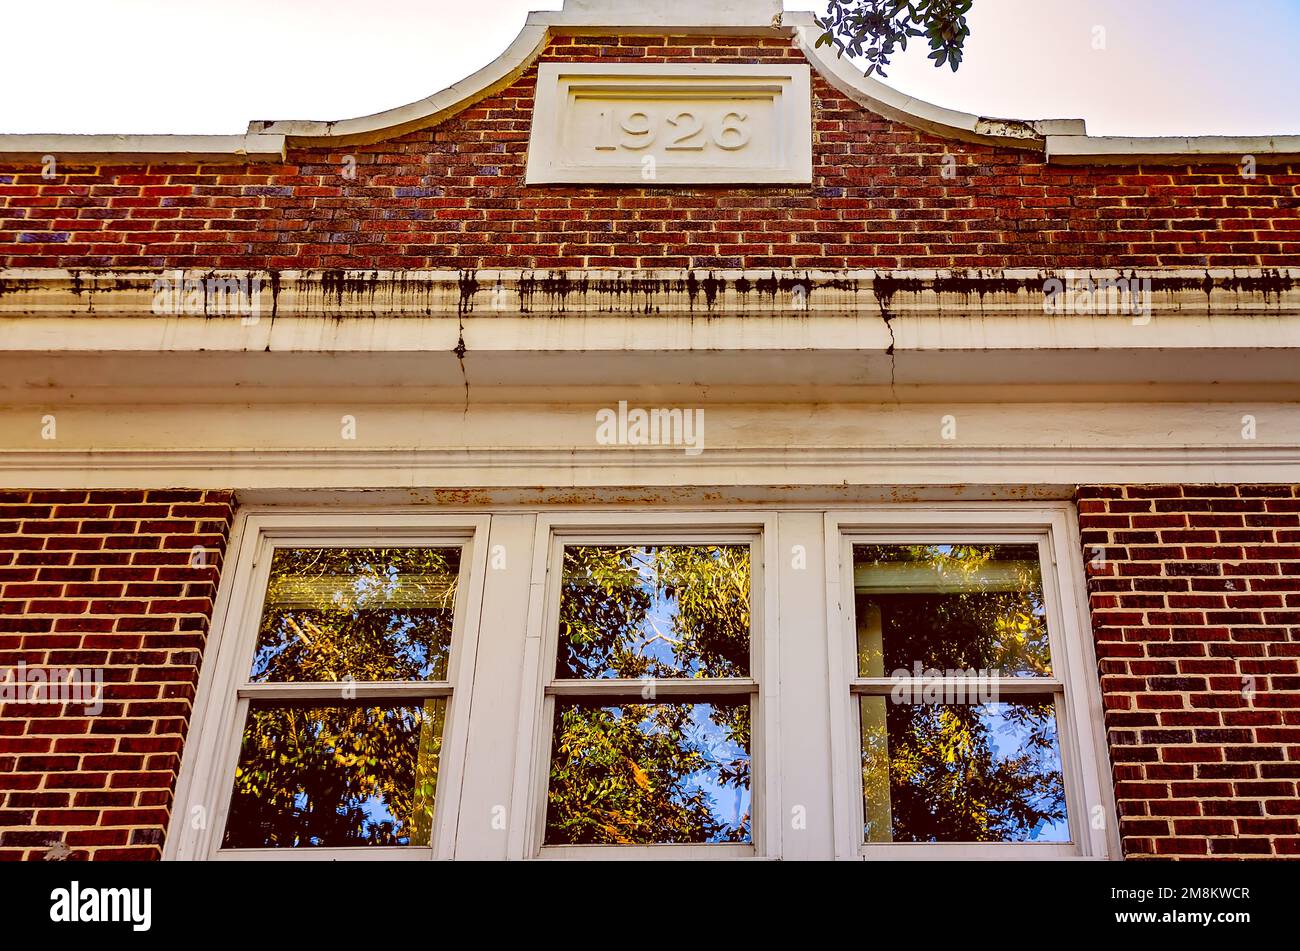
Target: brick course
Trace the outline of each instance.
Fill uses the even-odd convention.
[[[1300,175],[1294,165],[1261,165],[1255,179],[1243,179],[1235,166],[1068,167],[1045,164],[1040,153],[947,141],[876,116],[842,95],[814,72],[814,183],[798,187],[524,187],[523,177],[537,69],[531,68],[513,84],[439,126],[368,146],[294,149],[284,164],[72,167],[66,158],[54,180],[44,180],[38,163],[0,166],[0,264],[13,267],[118,268],[225,267],[270,269],[683,268],[757,268],[1246,267],[1294,265],[1300,252]],[[803,58],[786,40],[736,37],[556,37],[541,61],[770,63]],[[956,157],[957,178],[942,178],[944,152]],[[356,156],[356,179],[344,178],[345,155]]]
[[[1083,486],[1078,491],[1079,519],[1089,574],[1090,599],[1124,850],[1127,858],[1300,856],[1300,513],[1300,485],[1158,485],[1154,486]]]
[[[0,669],[68,667],[103,669],[103,710],[89,716],[82,705],[6,704],[0,708],[0,859],[40,858],[61,842],[75,859],[159,859],[221,564],[233,514],[233,493],[222,491],[42,491],[0,491]]]

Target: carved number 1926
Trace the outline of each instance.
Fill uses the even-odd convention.
[[[688,110],[664,116],[656,121],[649,113],[639,110],[629,112],[620,117],[612,110],[601,110],[600,114],[599,137],[595,149],[605,151],[645,149],[654,143],[662,132],[669,136],[665,151],[702,151],[710,141],[717,147],[727,151],[733,151],[743,148],[750,142],[751,132],[746,124],[748,117],[745,113],[733,111],[707,122]]]

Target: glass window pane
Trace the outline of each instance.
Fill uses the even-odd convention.
[[[661,703],[600,706],[573,702],[557,702],[552,748],[545,841],[550,844],[750,843],[750,708],[748,703]]]
[[[254,682],[297,682],[446,680],[461,550],[457,547],[434,548],[281,548],[274,552],[250,680]]]
[[[858,671],[860,677],[891,677],[898,672],[976,670],[991,676],[1050,676],[1052,671],[1041,573],[1037,545],[963,544],[853,545]]]
[[[556,678],[615,678],[746,677],[750,669],[750,550],[748,545],[585,545],[564,547]]]
[[[439,698],[400,705],[357,705],[257,704],[249,708],[223,843],[224,848],[387,846],[429,846],[446,701]]]
[[[864,791],[865,842],[1069,842],[1069,837],[1054,704],[1049,699],[972,704],[896,703],[888,696],[860,697]]]

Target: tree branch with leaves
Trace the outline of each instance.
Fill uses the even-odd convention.
[[[955,73],[962,60],[964,44],[970,33],[966,16],[974,0],[828,0],[826,16],[817,18],[818,25],[825,31],[817,40],[817,46],[834,45],[841,55],[847,54],[866,61],[865,75],[877,74],[883,77],[896,51],[906,49],[910,38],[926,37],[931,51],[928,55],[938,68],[946,63]]]

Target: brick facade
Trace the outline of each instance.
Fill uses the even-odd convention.
[[[1300,486],[1277,485],[1083,486],[1078,493],[1080,525],[1090,577],[1090,598],[1124,849],[1127,858],[1300,856],[1300,490]]]
[[[52,847],[71,858],[159,859],[233,508],[232,493],[208,491],[0,491],[0,667],[103,668],[103,711],[90,717],[81,705],[6,704],[0,717],[0,859],[42,858]]]
[[[1300,856],[1300,518],[1300,486],[1084,486],[1078,490],[1078,507],[1124,852],[1127,858]],[[106,709],[96,717],[41,705],[7,705],[0,725],[0,859],[39,858],[60,841],[78,858],[158,858],[234,504],[229,492],[163,491],[41,491],[0,493],[0,665],[104,667]],[[206,564],[192,564],[196,545]]]
[[[0,165],[0,266],[74,269],[196,267],[285,269],[668,268],[929,268],[1268,267],[1294,264],[1300,254],[1300,175],[1293,166],[1261,164],[1255,179],[1244,179],[1235,166],[1066,167],[1046,164],[1041,153],[946,141],[871,114],[814,74],[814,180],[812,186],[732,188],[524,187],[523,176],[537,71],[534,66],[512,85],[436,127],[365,147],[294,149],[285,164],[70,167],[46,181],[38,163]],[[737,37],[560,37],[543,54],[542,61],[779,62],[802,56],[787,40]],[[957,157],[957,178],[943,178],[945,151]],[[356,156],[356,178],[344,178],[344,155]]]
[[[1041,153],[945,140],[872,114],[813,73],[814,181],[810,187],[524,187],[536,66],[507,87],[436,127],[366,146],[293,149],[284,164],[74,166],[68,159],[48,181],[37,163],[0,163],[0,267],[120,269],[205,268],[310,269],[847,268],[906,269],[1283,267],[1300,260],[1300,170],[1264,162],[1251,180],[1232,166],[1063,166],[1046,164]],[[1300,486],[1129,486],[1082,486],[1078,502],[1124,851],[1129,858],[1300,856]],[[95,717],[39,705],[8,705],[0,716],[0,859],[39,858],[61,842],[75,858],[159,858],[234,501],[231,491],[0,491],[0,664],[105,667],[108,681],[105,712]],[[765,63],[801,58],[786,38],[560,37],[541,55],[543,61]],[[956,156],[957,178],[943,177],[945,152]],[[346,155],[356,157],[356,179],[345,177]]]

